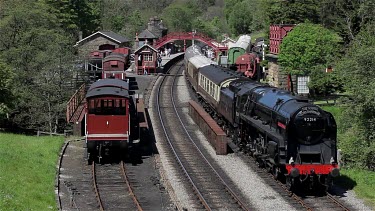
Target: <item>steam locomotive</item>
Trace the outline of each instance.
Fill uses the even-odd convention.
[[[185,55],[185,73],[192,87],[196,91],[204,106],[214,117],[224,130],[243,151],[251,154],[256,158],[260,166],[267,168],[277,178],[283,178],[290,189],[305,187],[312,189],[325,190],[331,186],[333,178],[339,176],[339,170],[337,162],[337,127],[332,114],[323,110],[317,106],[308,102],[308,100],[294,95],[290,92],[278,89],[246,78],[231,70],[215,65],[208,58],[204,60],[195,46],[191,46]]]

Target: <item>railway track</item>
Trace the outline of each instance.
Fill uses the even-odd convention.
[[[142,209],[133,191],[127,175],[124,163],[109,165],[96,165],[94,162],[90,167],[82,157],[83,153],[76,153],[85,151],[81,147],[84,142],[77,140],[75,141],[67,141],[62,148],[58,165],[58,175],[56,181],[56,191],[58,210],[94,210],[98,208],[101,210],[136,210],[141,211]]]
[[[184,125],[178,110],[183,107],[176,102],[174,98],[175,94],[174,91],[177,86],[175,83],[178,76],[182,76],[182,66],[180,62],[168,72],[167,76],[163,77],[161,82],[158,88],[158,92],[156,101],[159,118],[167,141],[180,167],[202,207],[207,210],[250,210],[247,206],[231,188],[228,183],[215,169],[196,144],[190,133],[194,132]]]
[[[93,161],[92,166],[92,170],[93,184],[95,191],[96,198],[101,211],[106,210],[136,210],[141,211],[143,210],[138,201],[133,191],[126,174],[124,163],[121,160],[120,164],[104,165],[96,165]]]
[[[321,210],[344,211],[354,210],[353,209],[339,201],[335,196],[327,192],[326,195],[320,196],[302,196],[295,193],[289,190],[287,186],[279,180],[275,179],[272,173],[267,172],[267,170],[263,168],[259,167],[255,160],[245,155],[242,155],[246,163],[253,169],[257,172],[257,173],[265,182],[286,199],[289,199],[290,203],[297,209],[301,209],[310,211]],[[291,201],[290,199],[294,199]]]

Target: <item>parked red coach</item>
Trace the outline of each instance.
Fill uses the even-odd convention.
[[[103,156],[109,154],[113,151],[118,151],[122,152],[126,151],[129,146],[138,141],[134,141],[133,138],[138,136],[132,134],[132,128],[135,128],[134,119],[136,120],[135,104],[132,97],[129,93],[129,82],[117,79],[101,79],[91,85],[86,95],[86,100],[87,104],[86,111],[86,139],[88,162],[98,159],[100,163]]]
[[[103,79],[108,78],[115,78],[123,80],[125,79],[125,68],[127,67],[127,63],[128,59],[127,60],[128,55],[127,54],[117,53],[112,52],[110,55],[106,56],[103,60],[103,66],[102,77]]]

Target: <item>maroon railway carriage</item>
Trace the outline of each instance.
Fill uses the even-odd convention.
[[[127,63],[127,54],[117,53],[114,52],[104,58],[103,61],[103,66],[102,77],[103,79],[108,78],[115,78],[123,80],[125,79],[125,70]]]
[[[131,119],[133,119],[134,110],[134,103],[129,91],[129,82],[117,79],[101,79],[91,85],[86,95],[86,100],[87,104],[86,109],[86,141],[88,156],[88,161],[90,162],[98,158],[100,163],[103,156],[108,154],[113,151],[117,151],[124,152],[133,141],[131,134]]]

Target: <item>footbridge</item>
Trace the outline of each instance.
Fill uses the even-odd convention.
[[[227,50],[227,47],[222,44],[219,43],[215,40],[205,35],[200,33],[186,32],[172,32],[163,37],[162,37],[154,42],[154,47],[157,49],[161,48],[161,47],[170,42],[172,42],[178,40],[183,40],[184,42],[184,52],[186,48],[186,40],[196,40],[206,44],[216,50],[214,51],[216,52],[226,50]]]

